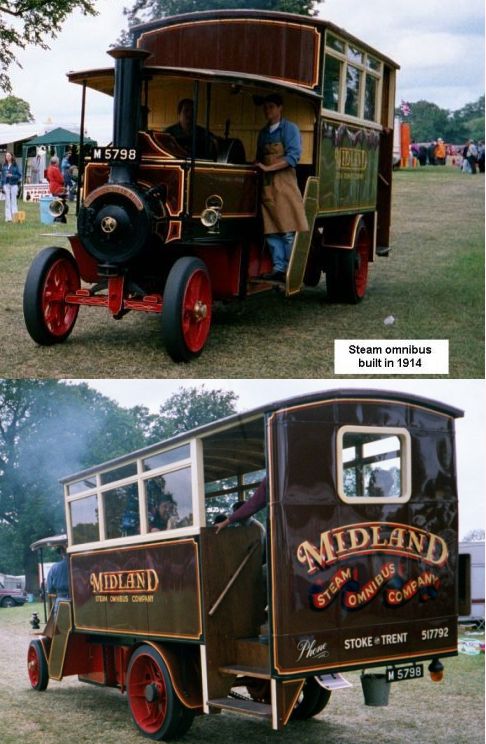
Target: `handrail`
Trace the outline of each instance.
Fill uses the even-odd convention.
[[[247,554],[240,564],[215,602],[212,607],[209,611],[209,616],[212,616],[216,611],[219,606],[231,587],[234,583],[240,574],[246,564],[255,551],[260,547],[261,547],[259,542],[256,542]]]

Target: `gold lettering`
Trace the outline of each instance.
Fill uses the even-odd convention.
[[[360,527],[349,529],[350,547],[353,550],[360,550],[364,549],[369,546],[370,542],[370,537],[368,533],[364,528]],[[361,537],[361,543],[359,538]]]
[[[447,545],[443,539],[438,536],[431,533],[430,538],[429,547],[426,555],[425,560],[438,566],[442,566],[446,563],[448,556],[448,550]],[[438,548],[440,552],[437,556],[436,554]]]
[[[405,534],[405,528],[394,528],[390,534],[388,542],[390,547],[404,548]]]

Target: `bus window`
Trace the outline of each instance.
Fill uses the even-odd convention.
[[[140,534],[140,522],[138,504],[138,487],[137,483],[132,483],[103,492],[103,497],[105,524],[105,539],[111,539],[131,535]]]
[[[189,466],[181,469],[146,479],[144,483],[148,520],[147,532],[153,532],[191,526],[193,523],[191,477],[191,470]]]
[[[137,475],[137,466],[136,461],[125,465],[100,473],[100,481],[102,485],[127,478]]]
[[[323,101],[323,106],[328,109],[334,111],[338,111],[340,86],[342,63],[333,56],[327,55],[325,62],[324,90]]]
[[[359,114],[359,105],[360,83],[361,75],[360,70],[352,65],[348,65],[346,72],[346,87],[345,110],[345,114],[357,117]]]
[[[67,489],[68,495],[74,495],[95,488],[97,484],[95,474],[94,476],[80,480],[74,482],[68,485]]]
[[[163,467],[190,458],[190,445],[188,444],[178,447],[155,454],[143,460],[143,470],[146,471],[152,470]]]
[[[370,120],[375,120],[377,111],[377,100],[378,80],[370,75],[366,75],[365,90],[364,113],[364,118]]]
[[[338,434],[338,492],[343,501],[354,504],[357,500],[370,503],[387,501],[392,503],[409,500],[410,495],[410,479],[409,475],[410,453],[409,437],[407,432],[393,429],[387,430],[378,430],[366,427],[343,427]]]
[[[98,541],[100,539],[99,532],[99,519],[98,500],[96,495],[92,495],[87,497],[74,500],[70,504],[70,510],[72,534],[72,544],[74,545]]]

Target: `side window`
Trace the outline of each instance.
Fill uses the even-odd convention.
[[[148,519],[147,532],[156,532],[190,526],[193,524],[191,480],[191,470],[189,466],[171,472],[145,479],[144,484],[146,504]]]
[[[99,517],[98,500],[97,495],[93,495],[83,498],[77,499],[70,502],[70,511],[72,534],[72,545],[94,542],[100,540],[99,529]]]
[[[138,501],[138,487],[137,482],[125,485],[103,492],[105,523],[105,538],[109,539],[139,534],[140,532],[140,523]]]
[[[339,430],[337,438],[337,456],[338,470],[337,474],[338,494],[345,503],[395,503],[408,501],[411,493],[410,436],[406,429],[344,426]]]
[[[340,87],[341,83],[341,72],[343,64],[333,56],[327,55],[325,61],[324,85],[323,98],[323,104],[325,108],[334,111],[338,111]]]

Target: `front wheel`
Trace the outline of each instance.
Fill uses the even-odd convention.
[[[33,340],[40,345],[51,345],[63,342],[71,333],[77,318],[79,306],[67,304],[65,300],[66,295],[77,291],[80,286],[80,276],[76,261],[70,252],[63,248],[49,247],[44,249],[37,255],[32,263],[26,278],[23,301],[24,317],[27,329]]]
[[[136,650],[130,660],[127,673],[127,691],[129,705],[132,717],[137,727],[146,737],[156,740],[168,740],[180,737],[189,729],[195,713],[181,703],[174,690],[168,669],[162,656],[154,647],[143,645]]]
[[[46,689],[48,685],[49,677],[47,661],[44,652],[41,641],[37,639],[31,642],[28,649],[27,660],[28,672],[29,678],[32,688],[38,691],[42,691]]]
[[[199,259],[192,257],[183,257],[176,261],[168,275],[164,292],[162,315],[162,334],[168,353],[175,362],[186,362],[200,355],[208,338],[211,323],[212,303],[212,294],[210,278],[205,264]]]
[[[11,597],[5,597],[1,602],[1,607],[6,608],[12,608],[16,606],[16,604],[13,598]]]

